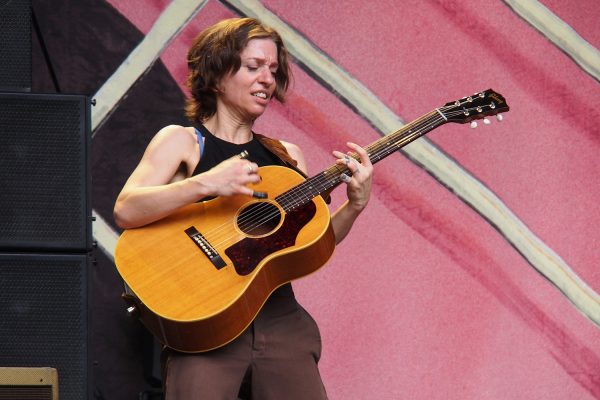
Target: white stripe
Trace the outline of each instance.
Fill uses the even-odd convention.
[[[93,216],[95,217],[95,221],[93,223],[93,235],[98,244],[99,248],[114,262],[114,252],[119,235],[113,229],[99,214],[93,211]]]
[[[506,207],[504,203],[479,181],[442,153],[428,140],[422,138],[405,147],[404,150],[411,160],[428,171],[463,200],[474,208],[502,233],[506,238],[526,259],[535,268],[559,288],[570,301],[596,324],[600,327],[600,296],[581,280],[562,258],[548,247],[533,233]],[[362,116],[382,132],[391,132],[397,130],[402,123],[401,119],[385,106],[376,96],[293,29],[255,0],[228,0],[224,1],[237,9],[241,14],[257,18],[278,31],[282,36],[290,53],[322,80],[336,90],[340,96],[358,110]]]
[[[100,126],[116,108],[131,87],[144,73],[148,71],[172,41],[202,8],[208,0],[174,0],[163,12],[155,22],[151,29],[142,41],[104,84],[94,96],[97,102],[96,106],[92,108],[92,130],[94,136]],[[99,214],[93,211],[96,220],[93,225],[94,236],[100,249],[112,260],[114,259],[114,250],[119,236],[105,220],[101,218]]]
[[[128,91],[139,78],[149,70],[162,53],[187,24],[202,8],[208,0],[174,0],[161,14],[148,33],[136,48],[131,52],[127,58],[104,84],[94,96],[97,103],[92,109],[92,131],[94,136],[97,130],[115,109]]]
[[[541,3],[535,0],[503,0],[513,11],[539,31],[574,60],[578,65],[598,81],[600,81],[600,52],[593,46],[585,40],[570,26],[559,18]]]

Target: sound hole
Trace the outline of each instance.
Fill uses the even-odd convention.
[[[257,202],[249,205],[238,214],[237,225],[241,231],[250,236],[263,236],[275,230],[281,221],[281,212],[276,206],[268,202]]]

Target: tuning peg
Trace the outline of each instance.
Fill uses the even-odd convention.
[[[498,114],[497,113],[496,118],[499,122],[503,121],[503,117],[502,114]]]
[[[488,118],[484,118],[483,121],[484,124],[486,125],[490,125],[491,123],[491,122]]]
[[[470,127],[473,129],[475,129],[478,125],[476,121],[472,121],[470,124]]]

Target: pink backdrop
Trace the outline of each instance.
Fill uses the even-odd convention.
[[[296,295],[320,324],[324,348],[320,367],[331,399],[507,399],[511,398],[578,399],[600,398],[600,329],[570,303],[560,291],[535,270],[487,221],[416,165],[398,153],[377,165],[371,203],[325,269],[295,284]],[[600,292],[600,207],[599,114],[600,92],[597,81],[502,2],[462,1],[305,1],[265,0],[262,4],[302,34],[369,89],[393,111],[408,122],[445,103],[490,87],[503,94],[511,107],[503,122],[473,130],[464,125],[445,124],[427,137],[494,192],[532,232],[563,258],[588,285]],[[368,123],[301,69],[294,65],[295,82],[285,105],[273,104],[256,126],[257,131],[299,144],[304,150],[311,173],[317,173],[334,161],[330,153],[350,140],[365,145],[381,137]],[[184,91],[186,50],[193,36],[210,23],[237,15],[218,2],[210,1],[162,55],[162,61]],[[600,46],[600,4],[595,0],[570,1],[544,0],[544,4],[594,46]],[[110,3],[143,32],[147,32],[169,2],[156,0],[114,1]],[[339,188],[334,203],[344,196]]]

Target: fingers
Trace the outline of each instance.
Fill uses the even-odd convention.
[[[244,151],[238,155],[235,155],[222,163],[228,165],[234,169],[236,173],[240,173],[240,174],[244,173],[249,174],[256,173],[258,170],[258,166],[257,164],[246,159],[247,155],[247,151]]]
[[[347,146],[356,151],[345,154],[339,151],[333,151],[333,155],[338,158],[338,163],[343,164],[350,165],[350,162],[354,162],[359,165],[369,168],[373,167],[368,154],[365,149],[360,146],[356,144],[351,142],[347,142]]]
[[[249,162],[245,164],[245,167],[249,174],[257,174],[259,168],[257,164],[252,162]]]
[[[351,166],[355,165],[354,166],[358,165],[358,161],[354,158],[353,159],[352,154],[345,154],[341,152],[337,151],[333,151],[333,155],[338,158],[336,161],[337,164],[349,166],[347,167],[350,169],[354,168]]]
[[[340,176],[340,178],[343,182],[348,183],[350,182],[352,178],[348,175],[344,173],[343,172]]]
[[[259,169],[257,164],[242,158],[242,155],[238,155],[227,160],[221,163],[203,175],[203,180],[209,187],[213,188],[215,195],[224,196],[228,196],[238,194],[253,196],[254,192],[251,188],[247,187],[247,185],[260,182],[261,178],[258,173]]]
[[[337,163],[341,165],[345,165],[348,169],[352,177],[347,174],[339,177],[344,182],[349,183],[353,177],[358,178],[361,174],[364,175],[365,168],[372,168],[370,161],[366,152],[359,146],[353,143],[348,143],[348,146],[357,152],[348,152],[347,154],[337,151],[333,151],[333,155],[338,158]],[[360,162],[356,159],[360,157]]]
[[[368,167],[372,167],[372,164],[368,155],[368,154],[365,149],[355,143],[349,142],[346,144],[351,148],[356,151],[360,158],[360,162],[363,166]]]
[[[257,183],[261,181],[261,179],[257,172],[257,168],[251,172],[250,171],[249,164],[245,164],[241,170],[242,172],[233,177],[230,183],[231,190],[230,194],[238,194],[250,196],[258,198],[254,190],[246,185],[253,183]],[[258,196],[261,195],[259,191]]]
[[[243,164],[240,166],[235,178],[237,185],[237,189],[235,192],[246,195],[253,196],[254,194],[253,190],[244,185],[252,183],[257,183],[261,181],[261,178],[258,173],[259,168],[257,164],[244,160],[243,159]]]
[[[232,194],[240,194],[249,196],[253,196],[254,192],[253,190],[246,186],[237,184],[239,185],[233,185],[233,190]]]
[[[264,199],[268,198],[268,193],[259,191],[256,191],[246,186],[242,185],[235,185],[233,193],[238,194],[250,196],[257,199]]]
[[[339,175],[339,179],[343,182],[347,184],[347,194],[349,203],[353,209],[360,211],[365,207],[369,200],[371,189],[371,185],[373,169],[372,163],[366,150],[354,143],[348,142],[347,145],[352,150],[345,154],[339,151],[333,151],[333,155],[337,158],[336,163],[340,165],[344,165],[347,169]]]
[[[231,159],[231,163],[233,164],[232,173],[246,183],[252,182],[256,182],[260,181],[260,177],[258,176],[258,172],[259,168],[257,164],[248,160],[241,158],[241,156],[237,156]]]
[[[228,169],[229,170],[228,174],[231,181],[237,183],[235,184],[244,185],[250,183],[256,183],[260,181],[260,177],[258,173],[259,168],[257,164],[240,158],[236,156],[230,160],[231,163]]]
[[[348,169],[338,177],[340,180],[348,185],[349,192],[349,197],[359,202],[363,200],[360,199],[368,198],[373,170],[373,166],[369,158],[367,151],[355,143],[347,142],[348,147],[355,151],[350,151],[346,154],[339,151],[333,151],[333,155],[337,158],[336,163],[344,166]]]

